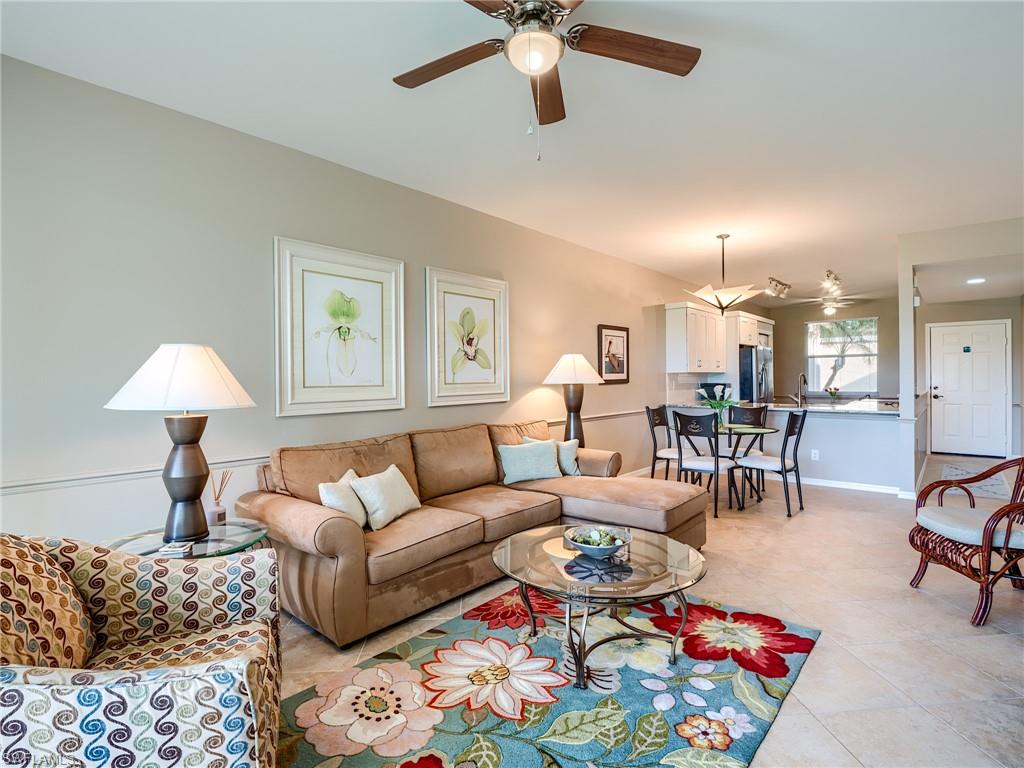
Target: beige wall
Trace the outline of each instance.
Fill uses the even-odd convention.
[[[682,298],[683,282],[403,187],[182,114],[5,58],[2,64],[3,235],[2,338],[4,529],[103,538],[162,523],[167,498],[153,472],[135,482],[119,473],[162,466],[169,444],[158,414],[104,411],[103,404],[161,342],[192,341],[212,344],[258,404],[255,410],[214,412],[202,445],[210,460],[243,459],[231,496],[251,485],[253,473],[244,460],[266,455],[274,446],[349,439],[435,425],[564,416],[560,391],[539,383],[561,353],[576,350],[595,360],[598,322],[630,327],[633,359],[630,385],[588,387],[583,416],[636,410],[663,398],[665,380],[658,306]],[[296,418],[274,417],[273,236],[282,235],[400,259],[406,263],[406,409],[394,411]],[[509,403],[428,409],[425,404],[424,268],[427,264],[510,281],[512,398]],[[649,438],[642,413],[587,423],[588,446],[622,449],[627,469],[646,464]],[[47,478],[60,480],[14,494],[10,486]],[[556,211],[558,202],[538,187],[536,203]]]
[[[926,323],[960,322],[1009,319],[1011,323],[1012,360],[1010,369],[1011,383],[1011,398],[1014,405],[1012,441],[1012,451],[1016,454],[1021,454],[1021,428],[1022,370],[1024,370],[1024,333],[1021,325],[1024,296],[991,300],[938,303],[924,303],[915,311],[915,341],[916,379],[920,390],[925,391],[928,379],[926,368]]]
[[[832,318],[825,318],[818,303],[810,303],[772,309],[769,316],[775,321],[773,344],[774,349],[775,396],[796,392],[797,377],[806,370],[806,322],[828,319],[852,319],[868,317],[879,317],[879,352],[878,375],[879,396],[895,396],[898,392],[898,363],[899,357],[897,333],[898,319],[896,298],[879,300],[857,301],[850,307],[839,309]]]

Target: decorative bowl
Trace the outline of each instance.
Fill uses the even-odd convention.
[[[563,535],[565,546],[570,549],[574,549],[594,559],[603,559],[613,556],[630,543],[632,538],[628,530],[610,526],[576,526],[566,530]],[[623,543],[604,546],[584,543],[574,540],[575,536],[589,537],[592,533],[606,531]]]

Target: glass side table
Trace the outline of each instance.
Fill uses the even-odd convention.
[[[191,553],[187,556],[172,559],[197,559],[224,555],[269,546],[266,540],[268,531],[266,527],[253,521],[238,519],[229,519],[223,525],[211,526],[209,530],[210,536],[205,540],[193,542]],[[107,545],[110,549],[138,556],[156,556],[157,551],[164,545],[163,537],[164,529],[160,528],[117,539]]]

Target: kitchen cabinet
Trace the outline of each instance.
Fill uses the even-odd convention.
[[[743,345],[755,346],[759,343],[758,334],[758,322],[754,318],[738,316],[738,344]]]
[[[698,306],[684,302],[665,306],[666,330],[666,371],[672,373],[717,373],[726,371],[726,325],[724,317],[712,311],[706,311]]]

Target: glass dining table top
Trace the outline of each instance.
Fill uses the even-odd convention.
[[[777,433],[779,429],[774,427],[743,424],[735,424],[722,422],[717,425],[716,429],[719,434],[748,435],[765,435]]]
[[[517,533],[497,545],[493,553],[493,561],[502,572],[519,582],[570,601],[645,602],[683,590],[695,584],[705,575],[707,568],[705,558],[694,548],[663,535],[639,529],[628,529],[633,540],[616,555],[607,559],[595,559],[567,547],[563,534],[570,526],[551,526]]]

